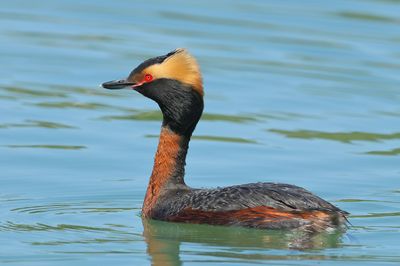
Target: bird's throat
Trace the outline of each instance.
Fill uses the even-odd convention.
[[[184,186],[184,169],[186,156],[190,137],[182,136],[177,134],[167,127],[162,127],[158,146],[155,158],[152,172],[146,194],[143,206],[142,213],[144,217],[151,217],[151,213],[156,205],[159,198],[166,189],[176,186]]]

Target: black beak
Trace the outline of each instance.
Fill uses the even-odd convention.
[[[113,89],[123,89],[128,86],[132,86],[136,85],[136,83],[127,81],[128,80],[122,79],[120,80],[115,80],[103,83],[102,86],[103,88],[115,90]]]

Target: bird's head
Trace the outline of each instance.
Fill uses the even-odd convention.
[[[102,86],[107,89],[119,89],[130,88],[135,90],[158,103],[164,117],[163,126],[167,126],[172,130],[179,134],[186,135],[191,135],[203,111],[203,89],[201,73],[198,65],[194,57],[189,54],[186,49],[176,49],[168,54],[148,59],[135,68],[126,79],[112,81],[103,83]]]

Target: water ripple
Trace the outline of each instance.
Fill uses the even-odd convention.
[[[57,231],[83,231],[88,232],[99,231],[103,232],[122,233],[127,233],[126,231],[114,229],[109,227],[99,227],[79,225],[69,224],[59,224],[54,226],[40,223],[32,224],[20,224],[9,221],[5,221],[7,222],[0,223],[0,231]]]
[[[24,148],[43,149],[49,149],[72,150],[78,150],[85,149],[88,147],[81,145],[62,145],[44,144],[38,144],[28,145],[20,144],[16,144],[14,145],[3,145],[4,147],[13,148]]]
[[[16,95],[24,95],[32,97],[57,97],[64,98],[68,97],[67,94],[59,92],[52,91],[48,91],[33,89],[26,88],[20,87],[2,87],[4,88],[0,88],[8,92],[9,93]]]
[[[326,132],[310,130],[294,130],[292,131],[288,130],[274,129],[270,129],[267,131],[274,133],[280,134],[285,136],[289,138],[312,139],[322,139],[342,142],[345,143],[351,143],[354,141],[374,141],[374,142],[383,140],[387,140],[400,139],[400,132],[384,134],[385,133],[378,133],[360,132],[354,131],[356,132]]]
[[[67,204],[51,204],[47,205],[43,205],[23,207],[15,208],[10,211],[33,214],[40,213],[49,213],[47,212],[59,214],[71,213],[110,213],[130,211],[136,208],[118,207],[77,207],[77,205]],[[80,205],[84,205],[82,202]]]
[[[372,151],[366,152],[366,154],[375,155],[392,156],[395,156],[400,155],[400,148],[396,148],[394,149],[388,150]]]
[[[28,119],[23,122],[25,123],[10,123],[0,124],[0,128],[19,128],[30,127],[37,128],[56,129],[76,129],[77,127],[60,123],[56,122],[45,121],[37,120],[32,120]]]

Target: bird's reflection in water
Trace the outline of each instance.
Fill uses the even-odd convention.
[[[261,230],[236,227],[230,227],[173,223],[144,219],[142,219],[144,230],[144,235],[147,246],[147,251],[152,260],[152,265],[156,266],[163,265],[167,266],[174,265],[182,265],[180,254],[180,243],[196,243],[209,246],[234,248],[230,256],[226,249],[220,256],[226,258],[240,258],[240,249],[248,251],[260,249],[267,250],[275,249],[284,250],[301,250],[333,248],[339,247],[341,244],[343,232],[339,231],[331,233],[310,233],[295,231],[271,230]],[[254,259],[277,259],[277,256],[266,256],[254,255]],[[214,249],[212,253],[202,252],[202,255],[219,256]],[[323,259],[319,256],[315,254],[315,259]],[[245,259],[251,259],[251,255],[246,255]],[[309,257],[307,259],[314,259]]]

